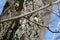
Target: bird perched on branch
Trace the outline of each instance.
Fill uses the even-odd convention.
[[[36,17],[33,18],[34,22],[37,22],[38,24],[39,19]]]

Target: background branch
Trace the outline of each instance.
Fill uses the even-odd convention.
[[[34,13],[44,9],[49,7],[50,6],[54,5],[55,4],[60,3],[60,0],[57,1],[52,3],[53,4],[48,4],[39,8],[39,9],[34,10],[23,15],[24,14],[14,17],[13,17],[6,19],[0,21],[0,23],[3,22],[13,20],[19,18],[32,14],[34,14]]]

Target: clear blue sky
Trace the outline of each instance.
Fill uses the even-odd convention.
[[[51,21],[57,17],[56,21],[54,21],[54,22],[49,24],[49,25],[52,30],[55,29],[55,28],[58,23],[60,19],[60,18],[53,14],[52,13],[50,20]],[[53,33],[51,33],[51,32],[47,30],[45,36],[44,40],[52,40]],[[0,15],[3,9],[4,4],[5,6],[6,1],[4,0],[0,0]],[[58,9],[56,5],[53,7],[53,10],[55,10],[54,13],[55,11],[58,15],[58,12],[59,14]],[[60,37],[60,33],[58,34],[57,34],[55,38],[59,35]],[[60,40],[59,38],[58,40]]]
[[[53,14],[51,15],[50,20],[51,21],[54,20],[55,18],[58,18],[55,21],[49,24],[50,27],[52,30],[55,30],[56,27],[58,23],[60,21],[60,18]],[[50,31],[47,30],[45,36],[44,40],[52,40],[53,33],[50,32]],[[53,9],[55,13],[59,14],[59,11],[58,11],[58,6],[56,5],[53,6]],[[60,33],[57,33],[55,37],[56,40],[60,40],[60,38],[56,39],[58,37],[58,35],[60,36]],[[59,5],[60,6],[60,5]]]
[[[6,1],[7,0],[0,0],[0,15],[3,9],[4,4],[5,6]]]

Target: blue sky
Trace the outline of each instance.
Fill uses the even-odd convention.
[[[49,24],[50,28],[53,30],[55,30],[58,23],[60,21],[60,18],[58,17],[55,14],[52,14],[50,18],[50,21],[54,20],[55,18],[57,18],[55,21]],[[50,31],[47,30],[45,36],[44,40],[52,40],[52,37],[53,37],[53,33],[51,33]],[[56,5],[53,6],[53,9],[55,13],[59,14],[59,11],[58,11],[58,6]],[[60,38],[57,38],[58,36],[60,36],[60,33],[57,33],[55,37],[55,40],[60,40]],[[60,5],[59,5],[60,6]]]
[[[53,14],[52,14],[50,18],[50,21],[55,20],[53,19],[57,18],[56,21],[53,22],[49,24],[49,25],[52,30],[55,29],[55,28],[60,20],[60,18]],[[52,40],[53,33],[51,33],[51,32],[47,30],[45,36],[44,40]],[[3,9],[4,4],[5,6],[6,1],[7,0],[0,0],[0,15]],[[58,14],[59,14],[58,7],[57,5],[54,5],[53,9],[55,13],[56,12]],[[60,34],[59,32],[58,34],[57,33],[55,38],[59,35],[60,37],[59,33]],[[59,38],[58,40],[60,40]]]
[[[6,1],[7,0],[0,0],[0,15],[3,9],[4,4],[5,6]]]

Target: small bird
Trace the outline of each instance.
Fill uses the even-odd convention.
[[[33,21],[38,23],[39,21],[39,20],[36,16],[35,18],[34,16]]]

